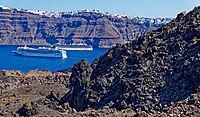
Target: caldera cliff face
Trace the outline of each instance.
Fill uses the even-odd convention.
[[[84,42],[91,45],[95,47],[109,48],[117,44],[122,44],[136,39],[140,36],[145,34],[150,31],[159,27],[172,19],[169,18],[159,18],[155,19],[151,18],[129,17],[124,15],[113,15],[95,10],[85,10],[81,11],[69,12],[54,13],[52,12],[48,13],[40,11],[23,10],[15,9],[0,7],[0,44],[13,45],[43,45],[52,44],[60,42],[61,43]]]

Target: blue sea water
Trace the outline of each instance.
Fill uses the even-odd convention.
[[[34,57],[16,56],[12,51],[17,49],[18,46],[8,46],[0,45],[0,70],[20,70],[24,72],[27,72],[34,69],[43,70],[49,70],[53,72],[54,71],[61,70],[67,68],[72,68],[74,64],[78,62],[83,58],[84,58],[90,63],[96,58],[97,58],[104,54],[108,49],[104,49],[96,48],[95,47],[93,51],[67,51],[67,56],[69,57],[65,59],[57,58],[50,58]]]

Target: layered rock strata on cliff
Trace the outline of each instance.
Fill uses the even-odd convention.
[[[55,14],[51,16],[39,13],[37,14],[28,10],[23,10],[7,8],[0,7],[0,44],[19,45],[23,45],[27,44],[34,45],[43,45],[52,44],[60,42],[61,44],[66,43],[72,43],[84,42],[91,45],[95,47],[99,47],[108,48],[118,43],[122,44],[138,38],[139,36],[143,35],[152,30],[157,28],[170,20],[169,18],[156,18],[158,19],[148,18],[132,17],[117,15],[111,15],[107,13],[94,11],[88,11],[66,12]]]

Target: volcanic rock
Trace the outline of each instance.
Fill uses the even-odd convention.
[[[139,39],[123,45],[118,45],[110,50],[99,58],[94,60],[94,62],[90,65],[84,60],[75,65],[74,65],[70,79],[72,86],[71,90],[67,95],[63,97],[62,103],[68,102],[72,108],[75,108],[78,112],[89,108],[100,109],[106,106],[107,107],[119,110],[130,108],[136,111],[138,110],[138,116],[142,115],[147,116],[146,114],[154,115],[155,116],[162,112],[161,116],[175,114],[172,116],[196,116],[200,115],[200,109],[198,103],[200,91],[200,16],[200,7],[197,7],[187,14],[183,13],[179,14],[176,19],[158,29],[146,34],[145,36],[141,36]],[[189,102],[186,100],[193,94],[198,95],[194,97],[191,97]],[[175,109],[180,110],[175,112]]]
[[[21,115],[19,116],[28,116],[35,115],[39,113],[39,109],[37,104],[33,102],[29,103],[27,103],[23,105],[23,107],[19,109],[17,113]]]
[[[69,81],[69,78],[71,74],[71,72],[67,72],[65,73],[61,72],[57,72],[53,73],[47,70],[41,71],[37,70],[32,70],[27,73],[26,74],[21,71],[17,70],[1,70],[0,73],[0,85],[1,89],[5,89],[10,88],[10,89],[27,85],[41,84],[46,83],[52,83],[63,84],[67,85]]]
[[[83,106],[84,106],[86,102],[87,104],[87,95],[85,94],[89,93],[87,89],[87,88],[89,84],[90,79],[89,79],[91,75],[92,71],[92,69],[88,62],[84,59],[82,59],[79,63],[75,64],[73,68],[72,67],[72,72],[70,82],[71,87],[73,87],[73,89],[71,89],[71,91],[66,94],[67,95],[63,97],[60,101],[61,105],[64,101],[65,103],[67,98],[67,101],[69,101],[73,102],[74,106],[75,104],[77,108],[76,109],[81,110]],[[77,98],[74,98],[75,97]],[[69,99],[71,100],[68,100]],[[74,99],[76,100],[73,100]],[[71,101],[72,100],[74,101]]]

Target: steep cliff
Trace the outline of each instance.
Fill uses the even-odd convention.
[[[145,34],[150,31],[157,28],[171,20],[168,18],[159,18],[155,19],[149,18],[129,17],[124,15],[113,15],[95,10],[85,10],[81,11],[69,12],[54,13],[52,12],[47,14],[46,12],[15,9],[0,7],[0,44],[22,44],[43,45],[57,43],[57,42],[64,43],[68,43],[75,42],[75,43],[84,41],[85,43],[90,44],[95,47],[106,47],[104,48],[111,47],[119,43],[121,44],[136,39],[140,36]]]
[[[141,111],[152,116],[158,116],[162,111],[165,116],[200,116],[200,101],[200,44],[200,7],[196,7],[194,10],[186,14],[185,12],[178,14],[176,19],[158,29],[151,32],[130,43],[119,45],[111,49],[105,54],[98,59],[94,60],[92,64],[88,64],[86,60],[82,60],[73,67],[70,82],[72,86],[71,91],[62,98],[60,102],[63,103],[69,102],[70,106],[79,111],[82,111],[89,108],[99,109],[105,107],[113,108],[119,110],[130,108],[136,112]]]

